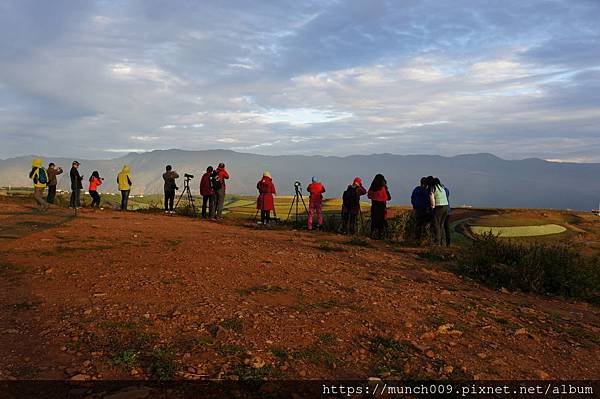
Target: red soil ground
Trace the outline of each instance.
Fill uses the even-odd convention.
[[[598,309],[588,304],[519,293],[495,291],[449,272],[447,263],[428,260],[424,249],[369,241],[366,247],[349,244],[349,238],[337,235],[280,229],[262,230],[248,222],[227,221],[219,223],[153,214],[82,210],[75,218],[68,210],[55,208],[41,215],[28,204],[2,198],[0,217],[0,379],[139,379],[172,376],[176,378],[347,378],[382,377],[508,379],[600,379],[600,316]]]

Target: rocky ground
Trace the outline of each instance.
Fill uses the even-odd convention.
[[[76,380],[170,378],[193,379],[217,378],[234,379],[270,378],[285,379],[392,377],[467,379],[600,379],[600,312],[590,304],[491,289],[449,272],[450,263],[419,247],[361,240],[330,234],[280,229],[264,230],[249,222],[227,221],[216,223],[160,214],[84,210],[75,216],[70,210],[54,208],[41,216],[27,203],[1,199],[0,224],[0,379],[69,379]]]

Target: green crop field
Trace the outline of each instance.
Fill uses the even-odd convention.
[[[568,230],[564,227],[556,224],[545,224],[543,225],[517,226],[504,227],[498,226],[470,226],[471,231],[475,234],[480,235],[487,233],[492,233],[492,234],[503,238],[514,237],[529,237],[549,235],[562,233]]]

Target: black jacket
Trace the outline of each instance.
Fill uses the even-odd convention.
[[[70,171],[71,189],[74,190],[79,189],[83,189],[82,181],[82,177],[79,173],[78,169],[74,167],[72,167]]]

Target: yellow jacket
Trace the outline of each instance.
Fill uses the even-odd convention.
[[[130,173],[130,169],[128,165],[125,165],[122,170],[122,171],[118,173],[117,179],[118,185],[119,190],[123,191],[126,190],[130,190],[132,185],[131,178],[129,174]]]
[[[32,178],[34,185],[35,188],[45,188],[47,185],[47,183],[43,183],[39,181],[40,168],[42,168],[42,160],[40,159],[33,159],[32,162],[32,170],[30,174],[30,178]],[[47,178],[47,173],[46,175],[46,180]]]

